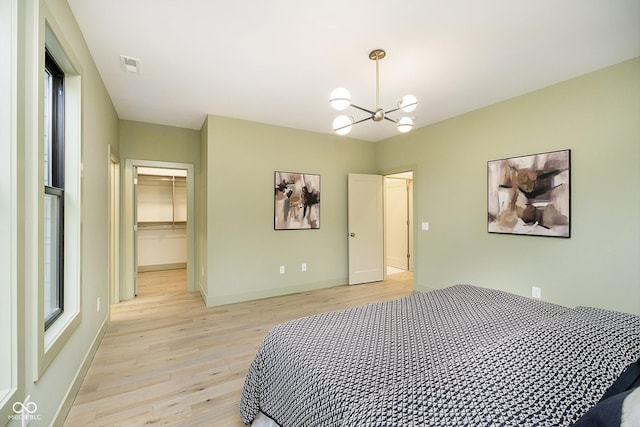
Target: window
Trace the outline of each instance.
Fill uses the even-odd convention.
[[[64,203],[65,198],[64,187],[64,104],[64,73],[47,50],[45,59],[44,88],[44,145],[43,149],[44,159],[44,305],[44,316],[45,330],[49,328],[63,312],[64,308]]]
[[[39,171],[39,179],[28,182],[39,197],[28,200],[27,215],[32,215],[31,226],[39,237],[37,244],[28,249],[32,254],[32,259],[27,261],[27,269],[32,271],[38,303],[38,321],[32,325],[36,337],[37,353],[33,379],[38,380],[64,347],[81,322],[81,254],[82,250],[81,231],[81,146],[81,123],[82,77],[79,72],[78,61],[71,48],[55,36],[56,31],[62,32],[45,14],[43,55],[38,72],[43,79],[41,95],[37,102],[41,105],[41,115],[34,120],[41,135],[32,142],[37,145],[27,152],[32,154],[26,161]]]

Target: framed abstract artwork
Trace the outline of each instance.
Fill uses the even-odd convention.
[[[274,230],[320,229],[320,175],[314,174],[274,171]]]
[[[488,193],[487,197],[488,215],[488,233],[497,233],[570,238],[570,149],[552,152],[488,161],[487,170]]]

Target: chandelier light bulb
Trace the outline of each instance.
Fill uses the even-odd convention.
[[[345,135],[349,133],[352,127],[354,121],[353,117],[348,116],[344,115],[340,115],[335,118],[333,122],[333,131],[339,135]]]
[[[413,121],[410,117],[404,116],[399,119],[397,123],[397,128],[399,132],[405,133],[409,132],[412,129],[413,125]]]
[[[336,88],[331,92],[329,101],[331,106],[336,110],[341,111],[347,109],[351,104],[351,97],[349,92],[344,88]]]
[[[417,98],[414,96],[409,94],[402,97],[398,104],[398,108],[405,112],[411,112],[415,110],[417,106]]]

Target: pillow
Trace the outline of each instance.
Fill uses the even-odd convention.
[[[621,427],[635,427],[640,426],[640,386],[630,393],[625,399],[623,405],[621,419]]]
[[[640,388],[635,388],[601,400],[598,404],[593,407],[572,426],[574,427],[635,427],[640,425]]]

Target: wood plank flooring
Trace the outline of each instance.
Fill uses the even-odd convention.
[[[239,414],[239,403],[246,372],[264,336],[272,326],[294,318],[402,297],[412,293],[413,276],[411,272],[391,275],[383,282],[354,286],[343,286],[205,309],[200,294],[186,292],[186,270],[170,270],[140,273],[138,298],[111,306],[111,322],[65,422],[65,427],[166,425],[181,426],[243,426]]]

